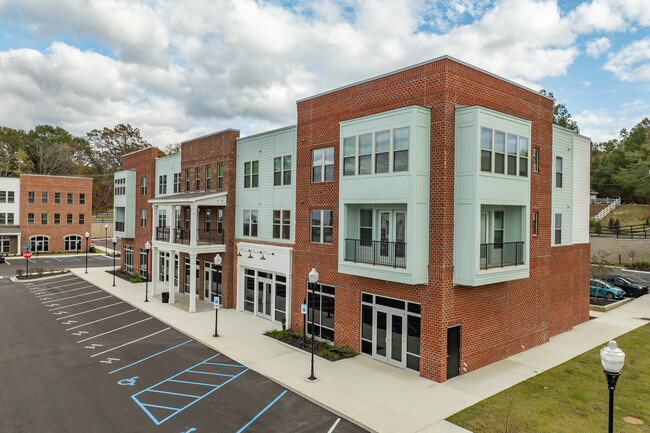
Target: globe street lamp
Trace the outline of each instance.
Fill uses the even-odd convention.
[[[147,253],[146,256],[147,263],[146,264],[145,288],[145,302],[148,302],[148,289],[149,269],[149,253],[151,248],[151,244],[148,240],[145,244],[145,249]]]
[[[108,238],[107,236],[108,226],[109,225],[105,224],[105,239],[106,243],[105,244],[105,249],[107,253],[108,245]]]
[[[606,377],[609,391],[609,433],[613,433],[613,427],[614,391],[622,368],[624,364],[625,354],[617,345],[616,341],[610,340],[608,344],[600,350],[601,362],[604,368],[604,372]]]
[[[115,272],[116,274],[115,266],[116,248],[117,238],[114,236],[111,240],[113,244],[113,287],[115,287],[116,286],[115,281]]]
[[[315,268],[311,268],[313,269],[309,273],[309,280],[311,291],[312,298],[311,299],[311,317],[312,321],[311,328],[311,374],[308,379],[311,381],[316,380],[314,373],[314,311],[315,297],[314,299],[315,285],[317,284],[319,275]]]
[[[88,254],[88,244],[89,236],[90,236],[89,232],[85,232],[86,248],[85,272],[87,275]]]
[[[213,337],[219,337],[217,329],[218,327],[218,311],[220,307],[220,299],[219,294],[215,295],[215,302],[214,306],[215,310],[215,331]],[[214,258],[214,262],[217,267],[220,267],[222,262],[222,257],[218,254],[216,254]]]

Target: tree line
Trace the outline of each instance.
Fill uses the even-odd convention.
[[[76,137],[61,127],[48,125],[39,125],[28,131],[0,126],[0,177],[18,177],[21,173],[30,174],[85,176],[93,178],[93,212],[100,212],[112,208],[113,190],[113,173],[121,169],[121,156],[151,146],[141,135],[139,129],[127,124],[119,124],[112,128],[94,129],[82,137]]]

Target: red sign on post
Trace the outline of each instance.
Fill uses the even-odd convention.
[[[31,258],[32,254],[31,251],[28,250],[23,253],[24,258],[28,259]]]

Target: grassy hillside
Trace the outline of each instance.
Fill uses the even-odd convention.
[[[612,212],[605,217],[601,222],[602,225],[608,225],[609,219],[612,218],[618,218],[620,222],[621,226],[643,224],[650,216],[650,205],[623,204],[619,206]],[[591,205],[590,215],[594,216],[605,206],[601,205]]]

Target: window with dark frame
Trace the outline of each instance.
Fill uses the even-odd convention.
[[[558,188],[562,188],[563,184],[563,158],[561,157],[556,157],[556,182],[555,186]]]
[[[160,175],[159,178],[159,189],[158,193],[161,194],[166,194],[167,188],[167,175]]]
[[[79,204],[85,204],[85,193],[80,193],[79,196]]]
[[[79,214],[78,217],[79,225],[84,225],[85,223],[85,214]]]
[[[335,305],[335,287],[317,283],[315,284],[307,283],[308,301],[308,326],[307,333],[316,337],[331,341],[334,341]]]
[[[67,193],[67,204],[69,205],[73,205],[74,203],[73,197],[73,193]],[[121,193],[124,194],[125,194],[125,192]],[[122,179],[120,180],[124,180],[126,179]],[[123,187],[124,189],[125,191],[125,187]]]
[[[186,192],[189,192],[190,190],[191,181],[190,178],[190,170],[188,169],[187,168],[185,172],[186,176]]]
[[[199,167],[195,168],[195,190],[198,191],[200,190],[200,181],[201,171]]]
[[[31,204],[35,203],[35,192],[31,191],[29,191],[28,194],[28,203]]]
[[[211,166],[207,165],[209,166],[206,166],[206,190],[212,189],[211,188]]]

